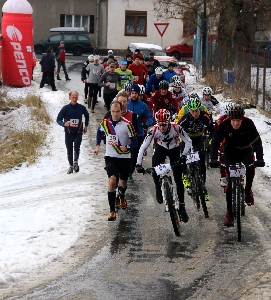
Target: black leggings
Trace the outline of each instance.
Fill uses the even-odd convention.
[[[104,100],[106,107],[109,112],[110,109],[110,105],[113,100],[117,94],[118,92],[117,90],[116,92],[108,94],[105,94],[104,92]]]
[[[78,160],[80,152],[80,148],[82,140],[82,133],[66,133],[65,136],[65,144],[66,144],[68,160],[70,165],[73,165],[73,162]]]
[[[165,162],[166,157],[168,157],[170,161],[171,164],[179,160],[180,156],[180,147],[176,147],[171,149],[167,149],[157,144],[155,144],[154,149],[154,153],[152,157],[152,167],[154,167],[160,164]],[[184,203],[184,188],[182,180],[182,167],[180,166],[174,166],[176,167],[172,167],[173,177],[174,175],[174,180],[176,184],[178,198],[180,203]],[[159,176],[154,172],[152,174],[156,187],[157,186],[161,185],[160,184]]]

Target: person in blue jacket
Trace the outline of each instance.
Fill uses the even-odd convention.
[[[137,160],[137,156],[139,151],[139,149],[144,139],[144,127],[149,127],[153,126],[153,118],[152,114],[147,105],[142,101],[138,99],[140,92],[140,88],[137,84],[133,84],[131,88],[131,93],[127,109],[133,112],[137,115],[138,119],[138,134],[137,138],[138,140],[138,144],[136,148],[131,151],[131,163],[129,175],[129,180],[132,181],[132,175],[135,169],[136,164]],[[144,126],[143,125],[143,120],[144,122]]]
[[[78,162],[83,133],[87,132],[89,121],[89,114],[85,106],[81,104],[77,103],[79,94],[75,91],[71,91],[69,94],[70,103],[64,106],[60,111],[57,117],[57,123],[65,128],[65,142],[67,150],[67,154],[69,163],[69,168],[67,174],[71,174],[74,171],[79,173],[79,167]],[[85,127],[82,120],[82,119],[83,114],[85,118]]]
[[[166,80],[166,78],[163,73],[164,73],[162,67],[158,67],[155,69],[155,73],[152,75],[150,77],[146,85],[146,89],[145,93],[148,95],[149,95],[153,92],[157,90],[159,90],[159,84],[162,80]]]
[[[170,83],[172,83],[173,80],[172,79],[173,76],[178,74],[174,71],[174,67],[176,67],[176,63],[172,62],[171,61],[168,65],[168,70],[167,70],[163,73],[166,78],[166,80]]]

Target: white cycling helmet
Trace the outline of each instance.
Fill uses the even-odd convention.
[[[212,95],[212,90],[209,86],[205,86],[207,87],[204,87],[202,91],[203,95]]]
[[[145,93],[145,89],[144,85],[139,85],[140,89],[140,91],[139,95],[144,95]]]
[[[179,88],[183,87],[183,85],[181,81],[182,80],[176,80],[172,82],[172,86],[174,87],[178,87]]]
[[[172,78],[172,82],[174,82],[176,80],[180,80],[180,76],[178,75],[173,75]]]
[[[92,54],[88,56],[88,60],[90,61],[94,61],[94,54],[93,56]]]

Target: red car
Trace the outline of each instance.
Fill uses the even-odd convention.
[[[173,56],[178,60],[179,60],[184,57],[188,57],[189,58],[193,57],[193,46],[194,40],[193,38],[189,38],[189,39],[182,43],[165,47],[164,50],[168,56]]]

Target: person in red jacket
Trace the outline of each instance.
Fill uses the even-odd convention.
[[[132,71],[133,77],[133,83],[136,84],[143,85],[144,80],[148,75],[148,70],[145,65],[146,64],[140,64],[140,58],[141,57],[137,56],[134,61],[134,63],[130,64],[128,68],[128,69]]]
[[[169,87],[169,83],[164,80],[159,83],[159,90],[155,91],[151,97],[150,98],[153,108],[153,117],[157,111],[161,109],[165,109],[171,112],[171,114],[174,114],[179,112],[179,107],[177,98],[173,96],[172,92],[168,91]]]
[[[60,75],[59,77],[60,69],[62,66],[65,75],[66,81],[67,81],[71,80],[68,75],[66,68],[65,61],[65,45],[64,41],[61,41],[57,51],[56,51],[57,69],[57,80],[61,80]]]

